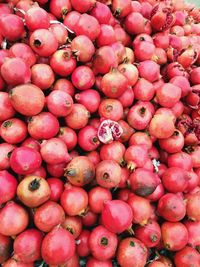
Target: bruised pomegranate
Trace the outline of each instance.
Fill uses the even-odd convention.
[[[86,184],[90,183],[93,179],[95,175],[95,171],[94,164],[85,156],[78,156],[71,160],[69,164],[67,166],[65,170],[65,176],[69,181],[72,185],[79,186],[83,186]]]
[[[143,168],[138,168],[130,175],[129,179],[131,187],[131,188],[135,194],[139,195],[144,197],[149,195],[153,193],[158,185],[159,184],[159,180],[157,176],[152,172]]]

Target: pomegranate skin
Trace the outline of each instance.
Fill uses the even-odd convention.
[[[14,258],[24,263],[31,263],[35,261],[40,259],[41,255],[41,248],[43,237],[43,233],[35,229],[28,229],[17,236],[14,242]]]
[[[1,220],[0,229],[0,234],[2,234],[8,236],[14,236],[24,231],[28,225],[29,221],[29,219],[27,211],[21,206],[12,201],[8,202],[7,202],[5,206],[0,210],[0,222]]]
[[[9,201],[15,197],[17,186],[17,181],[14,176],[9,173],[8,171],[4,170],[2,171],[0,171],[0,205]]]
[[[71,234],[66,230],[60,227],[57,227],[47,234],[43,240],[42,245],[41,251],[42,257],[48,265],[61,265],[66,263],[74,255],[75,251],[75,241],[73,235]]]

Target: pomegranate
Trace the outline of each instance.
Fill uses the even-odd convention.
[[[98,184],[99,185],[101,186],[109,189],[115,187],[120,183],[121,177],[121,167],[113,160],[102,160],[96,167],[96,180]]]
[[[186,227],[182,223],[178,222],[165,222],[161,225],[162,239],[163,243],[166,249],[167,248],[169,250],[176,251],[180,250],[185,247],[188,242],[188,232]],[[175,238],[177,236],[180,238]]]
[[[174,259],[175,263],[177,267],[184,267],[188,266],[192,264],[198,266],[200,263],[200,256],[198,252],[194,249],[190,247],[186,246],[186,247],[176,253]]]
[[[85,151],[91,151],[96,150],[100,143],[98,139],[97,132],[97,128],[96,130],[93,126],[89,126],[89,125],[80,130],[78,134],[78,143],[81,148]]]
[[[91,233],[88,241],[90,250],[92,255],[97,259],[102,261],[110,259],[114,256],[117,248],[118,242],[116,234],[113,233],[107,230],[105,227],[101,226],[97,226],[97,227],[93,229]]]
[[[20,85],[16,87],[9,91],[9,94],[11,103],[15,110],[22,114],[26,116],[33,116],[41,112],[44,106],[45,98],[43,93],[40,88],[32,84],[29,84],[25,85]]]
[[[19,16],[12,14],[4,14],[4,15],[0,17],[0,29],[1,27],[0,34],[3,36],[8,40],[11,41],[16,41],[20,39],[23,36],[24,32],[24,25],[22,20]],[[10,26],[13,25],[13,27]]]
[[[42,161],[40,153],[34,149],[29,147],[22,146],[22,147],[15,148],[12,153],[10,159],[10,165],[13,171],[14,171],[18,174],[21,174],[26,175],[31,173],[38,169],[41,165]]]
[[[40,56],[46,57],[50,56],[57,50],[58,46],[58,42],[55,36],[52,32],[47,29],[37,29],[31,34],[30,39],[30,45],[34,52],[38,54]]]
[[[133,222],[137,224],[143,225],[147,224],[149,217],[150,219],[151,212],[151,208],[149,200],[147,200],[144,198],[138,196],[131,193],[128,198],[127,202],[131,208],[132,209],[133,217]]]
[[[68,152],[66,144],[59,138],[51,138],[51,139],[44,141],[41,143],[41,147],[40,152],[43,159],[46,163],[51,164],[57,164],[65,162],[68,162],[70,158]]]
[[[79,236],[78,238],[77,251],[78,255],[81,257],[85,257],[89,255],[90,254],[89,241],[90,233],[92,233],[88,230],[84,230],[83,228],[83,230]]]
[[[65,170],[65,176],[69,181],[72,185],[79,186],[84,186],[84,185],[89,183],[94,179],[95,173],[95,169],[93,163],[85,156],[78,156],[71,160],[69,164],[67,166]]]
[[[101,82],[101,89],[102,91],[107,97],[112,98],[117,98],[121,96],[124,93],[128,86],[128,81],[126,77],[121,73],[118,71],[114,69],[112,69],[112,71],[104,75]]]
[[[67,215],[72,216],[84,214],[85,210],[87,209],[88,201],[88,197],[87,193],[84,189],[79,187],[73,186],[70,184],[66,184],[65,187],[65,189],[61,196],[60,201],[61,205],[65,211]]]
[[[40,63],[41,64],[34,64],[36,65],[32,66],[31,73],[31,79],[33,84],[37,86],[43,90],[46,90],[52,86],[55,80],[55,76],[53,71],[51,67],[49,65]]]
[[[43,233],[35,229],[29,229],[25,231],[18,235],[14,241],[13,247],[14,249],[14,258],[19,261],[25,263],[32,263],[32,262],[40,259],[41,255],[41,248],[43,237]]]
[[[131,188],[135,194],[139,195],[144,197],[149,195],[153,193],[160,182],[159,181],[158,177],[152,172],[143,168],[138,168],[130,175],[129,179],[131,187]]]
[[[71,129],[77,130],[82,128],[86,126],[88,122],[90,115],[89,111],[86,109],[84,105],[80,104],[74,104],[71,113],[67,116],[65,117],[65,121],[68,127],[73,128]]]
[[[53,201],[58,202],[62,193],[64,190],[64,185],[63,183],[60,179],[56,178],[51,177],[53,178],[48,178],[46,181],[48,182],[51,192],[49,200]]]
[[[17,188],[17,195],[21,202],[27,206],[30,207],[35,207],[39,206],[48,200],[50,196],[50,188],[47,182],[44,178],[35,176],[26,176],[19,184]]]
[[[200,214],[197,208],[196,210],[196,207],[198,207],[200,200],[200,194],[196,193],[197,194],[191,194],[186,197],[186,213],[189,218],[193,221],[200,221]]]
[[[9,201],[15,197],[17,188],[17,182],[16,178],[7,171],[6,170],[2,170],[1,172],[0,170],[0,204],[7,203],[5,202]]]
[[[10,100],[9,97],[8,93],[4,92],[0,92],[0,121],[4,121],[9,119],[13,117],[15,114],[15,110],[12,105]]]
[[[71,150],[76,147],[77,143],[77,137],[76,132],[72,129],[68,127],[60,127],[60,129],[58,135],[59,138],[64,141],[66,145],[68,150]]]
[[[156,221],[152,220],[149,220],[147,224],[143,226],[137,226],[137,228],[135,230],[135,237],[145,244],[147,248],[151,247],[155,247],[160,241],[161,237],[161,229],[159,225]]]
[[[130,228],[132,223],[133,215],[131,207],[125,202],[120,200],[113,200],[109,201],[105,201],[101,216],[102,223],[108,230],[114,233],[121,233]]]
[[[49,139],[53,137],[58,133],[59,129],[59,123],[57,119],[54,115],[49,112],[42,112],[39,114],[29,118],[28,123],[28,131],[31,137],[37,140],[45,139]],[[45,128],[44,126],[45,124]]]
[[[144,266],[146,262],[148,254],[147,253],[147,249],[145,245],[139,240],[135,238],[130,237],[123,239],[122,239],[120,243],[119,244],[117,254],[117,259],[121,267],[130,267],[133,261],[136,266]]]
[[[185,217],[186,213],[186,208],[184,203],[182,199],[175,194],[169,193],[167,193],[161,197],[158,202],[158,213],[165,219],[170,222],[177,222],[181,220]]]
[[[66,230],[60,227],[56,227],[44,237],[42,244],[41,251],[42,257],[45,261],[47,264],[58,265],[64,264],[74,255],[75,251],[75,242],[73,236]]]
[[[66,216],[63,222],[62,223],[62,227],[67,230],[73,235],[75,239],[78,238],[82,231],[82,222],[80,217],[76,216]]]
[[[104,205],[104,202],[112,200],[112,196],[110,191],[107,189],[99,186],[91,189],[88,194],[89,204],[89,206],[92,212],[97,213],[101,213],[103,209]]]
[[[12,201],[8,202],[7,202],[5,206],[0,210],[0,218],[1,222],[0,227],[0,234],[2,234],[8,236],[14,236],[19,234],[25,230],[28,225],[29,221],[29,217],[27,212],[23,207],[16,203]]]
[[[34,222],[37,228],[42,231],[45,232],[50,232],[55,226],[60,224],[64,221],[65,215],[64,211],[60,205],[52,201],[48,201],[46,202],[35,210],[34,215]]]
[[[85,106],[90,113],[93,113],[97,111],[101,101],[100,96],[98,92],[92,89],[87,89],[89,90],[83,90],[85,91],[76,94],[75,97],[76,101],[81,104]],[[90,99],[89,103],[88,100],[88,99]]]
[[[55,51],[55,52],[51,57],[50,61],[50,65],[53,71],[57,74],[64,77],[70,75],[76,67],[76,61],[73,57],[72,50],[68,48],[64,49],[62,49]]]

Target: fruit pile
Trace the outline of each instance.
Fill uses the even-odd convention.
[[[76,267],[80,266],[93,267],[200,267],[200,65],[200,10],[182,0],[141,0],[137,1],[125,0],[37,0],[0,0],[0,207],[0,265],[4,267]]]

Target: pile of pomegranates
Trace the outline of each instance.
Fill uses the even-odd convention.
[[[181,0],[36,0],[0,0],[0,265],[4,267],[82,267],[200,267],[200,9]]]

